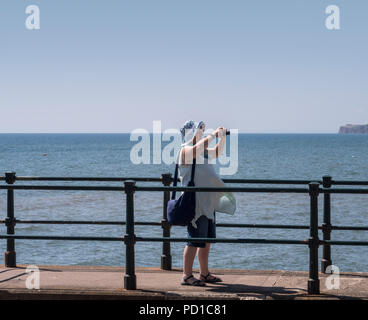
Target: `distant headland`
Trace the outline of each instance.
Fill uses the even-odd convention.
[[[358,125],[348,124],[344,126],[340,126],[339,133],[344,134],[368,134],[368,124],[364,125]]]

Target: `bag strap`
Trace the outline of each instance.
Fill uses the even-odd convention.
[[[195,168],[196,160],[194,157],[191,171],[191,178],[190,183],[191,181],[194,185]],[[175,187],[177,186],[178,174],[178,162],[175,167],[175,170],[173,182],[173,186]],[[174,200],[176,196],[176,191],[173,191],[172,193],[171,200]]]
[[[173,185],[175,188],[177,185],[178,169],[178,164],[176,164],[174,176]],[[176,191],[173,191],[172,193],[171,200],[174,200],[176,195]]]
[[[194,157],[193,161],[191,173],[191,178],[190,183],[191,181],[194,185],[195,166],[196,164],[196,160]]]

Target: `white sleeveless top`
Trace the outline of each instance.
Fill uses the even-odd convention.
[[[196,211],[195,216],[191,223],[197,229],[196,221],[201,215],[205,215],[209,219],[214,220],[214,212],[221,212],[230,214],[234,214],[236,207],[236,203],[235,198],[231,192],[196,192]],[[196,187],[227,187],[216,172],[213,164],[209,163],[209,159],[205,158],[202,153],[196,160],[194,182]],[[191,178],[191,174],[192,164],[183,164],[181,155],[183,147],[181,149],[178,155],[178,166],[179,170],[178,175],[181,181],[182,186],[187,186]]]

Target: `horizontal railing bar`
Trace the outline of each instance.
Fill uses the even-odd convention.
[[[325,193],[346,194],[368,194],[368,189],[362,189],[344,188],[320,188],[319,192],[320,191],[321,193]]]
[[[298,240],[276,239],[263,239],[241,238],[236,239],[226,238],[183,238],[161,237],[136,237],[134,241],[147,242],[186,242],[190,241],[194,242],[231,243],[252,243],[275,244],[308,244],[308,240]],[[13,239],[36,240],[63,240],[86,241],[124,241],[124,237],[84,237],[56,236],[39,236],[17,235],[0,235],[0,239]]]
[[[236,239],[226,238],[184,238],[162,237],[136,237],[135,240],[143,242],[189,242],[187,241],[196,242],[200,242],[223,243],[251,243],[274,244],[308,244],[308,240],[290,240],[284,239],[286,240],[280,239],[263,239],[241,238]]]
[[[327,240],[320,240],[321,245],[322,244],[335,245],[341,245],[358,246],[368,246],[368,241],[345,241]]]
[[[89,221],[67,220],[21,220],[15,219],[16,224],[85,224],[108,225],[126,225],[125,221],[120,222],[118,221]],[[282,225],[260,224],[244,224],[222,223],[217,223],[215,227],[248,228],[263,228],[268,229],[266,228],[283,229],[309,229],[309,226],[299,225]],[[157,226],[161,226],[163,224],[160,222],[141,222],[137,221],[133,224],[138,225]],[[5,220],[0,220],[0,223],[5,223]],[[323,229],[320,226],[319,229]]]
[[[260,188],[242,187],[222,187],[224,188],[218,187],[166,187],[162,186],[158,187],[147,187],[135,186],[134,189],[136,191],[178,191],[201,192],[258,192],[291,193],[307,193],[310,191],[306,188],[266,188],[258,187]]]
[[[149,187],[135,186],[134,191],[178,191],[201,192],[249,192],[272,193],[309,193],[309,189],[305,188],[273,188],[259,187],[255,188],[247,187],[225,187],[221,188],[217,187],[171,187],[165,186]],[[107,186],[63,186],[31,185],[1,185],[0,189],[21,190],[59,190],[92,191],[124,191],[125,187]],[[318,192],[323,193],[357,194],[368,194],[368,189],[337,188],[320,188]]]
[[[147,187],[135,186],[134,189],[136,191],[178,191],[201,192],[266,192],[289,193],[307,193],[309,192],[307,188],[266,188],[234,187],[225,187],[223,188],[211,187]],[[102,186],[61,186],[19,185],[1,185],[0,189],[23,190],[59,190],[94,191],[123,191],[126,189],[124,187]]]
[[[101,221],[79,220],[31,220],[15,219],[16,224],[84,224],[107,225],[126,225],[126,221]],[[224,223],[217,223],[216,226],[219,227],[242,228],[279,229],[309,229],[309,225],[289,225],[267,224],[246,224]],[[335,230],[368,231],[368,226],[331,226],[331,229]],[[163,224],[160,222],[135,221],[135,225],[150,226],[160,226]],[[0,223],[5,223],[5,220],[0,220]],[[323,229],[323,227],[319,225],[318,229]]]
[[[273,244],[308,244],[309,240],[271,239],[263,239],[241,238],[236,239],[222,238],[189,238],[155,237],[136,237],[134,241],[141,242],[186,242],[190,241],[195,242],[227,243],[238,243]],[[12,239],[35,240],[60,240],[83,241],[124,241],[124,237],[103,237],[63,236],[39,236],[17,235],[0,235],[0,239]],[[368,246],[368,241],[343,241],[321,240],[318,243],[323,244],[335,245]]]
[[[309,189],[305,188],[276,188],[258,187],[254,188],[248,187],[226,187],[222,188],[212,187],[166,187],[162,186],[158,187],[148,187],[134,186],[136,191],[174,191],[205,192],[249,192],[282,193],[309,193]],[[335,188],[319,188],[319,193],[336,193],[359,194],[368,194],[368,189]]]
[[[0,189],[29,190],[59,190],[90,191],[124,191],[125,189],[124,187],[110,186],[58,186],[36,185],[2,185],[1,184]]]
[[[86,224],[107,225],[126,225],[126,221],[93,221],[81,220],[83,221],[77,220],[25,220],[19,219],[21,220],[15,219],[16,224]],[[160,222],[142,222],[136,221],[135,224],[136,225],[158,226],[162,226]],[[0,223],[5,223],[5,220],[0,220]]]
[[[112,182],[114,181],[118,182],[122,182],[127,180],[131,180],[145,182],[161,182],[163,178],[157,177],[42,177],[22,176],[16,176],[16,181],[99,181]],[[5,177],[1,178],[5,179]]]
[[[83,241],[124,241],[124,237],[93,237],[73,236],[74,237],[68,236],[39,236],[17,235],[0,235],[0,239],[15,239],[36,240],[62,240]]]
[[[299,193],[307,193],[309,192],[307,188],[265,188],[235,187],[222,187],[224,188],[216,187],[167,187],[163,186],[157,187],[147,187],[135,186],[134,189],[136,191],[179,191],[202,192],[226,192],[224,191],[233,192],[276,192]],[[29,190],[73,190],[92,191],[123,191],[126,189],[123,187],[105,186],[57,186],[35,185],[1,185],[0,189]]]
[[[317,182],[322,183],[322,180],[317,179],[313,180],[299,180],[279,179],[222,179],[224,183],[239,183],[260,184],[299,184],[303,185],[308,184],[311,182]]]
[[[244,224],[222,223],[218,223],[217,222],[216,227],[229,227],[234,228],[238,227],[243,228],[262,228],[266,229],[270,228],[275,229],[307,229],[311,228],[307,225],[287,225],[259,224]],[[368,231],[368,226],[331,226],[331,229],[338,230],[364,231]],[[322,226],[318,226],[318,229],[322,230],[323,228]]]
[[[331,184],[334,185],[368,185],[368,181],[361,181],[345,180],[331,180]]]
[[[336,230],[345,230],[360,231],[358,230],[363,231],[368,231],[368,226],[331,226],[331,229]]]
[[[267,228],[276,229],[309,229],[309,226],[305,225],[287,225],[259,224],[244,224],[224,223],[218,223],[217,222],[216,227],[222,227],[241,228],[262,228],[269,229]]]
[[[311,228],[307,225],[287,225],[259,224],[244,224],[222,223],[218,223],[217,222],[216,227],[225,227],[238,228],[236,227],[245,228],[262,228],[266,229],[270,228],[275,229],[307,229]],[[340,230],[362,231],[368,231],[368,226],[331,226],[331,229]],[[322,230],[323,228],[322,226],[318,226],[318,229]]]
[[[50,177],[28,176],[17,176],[15,180],[22,181],[115,181],[119,182],[129,180],[141,181],[152,182],[161,182],[163,178],[159,177]],[[318,182],[322,184],[322,180],[318,179],[306,179],[302,180],[292,179],[222,179],[226,183],[243,183],[266,184],[307,184],[311,182]],[[339,180],[331,180],[331,185],[368,185],[368,181]],[[0,176],[0,181],[5,180],[5,176]]]

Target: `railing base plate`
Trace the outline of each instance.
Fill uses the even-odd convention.
[[[16,252],[14,251],[6,251],[4,255],[5,265],[5,267],[11,267],[15,268],[16,266]]]
[[[318,280],[309,279],[308,282],[308,294],[320,294],[320,281]]]
[[[125,275],[124,278],[124,289],[129,290],[136,290],[136,276],[134,275]]]

